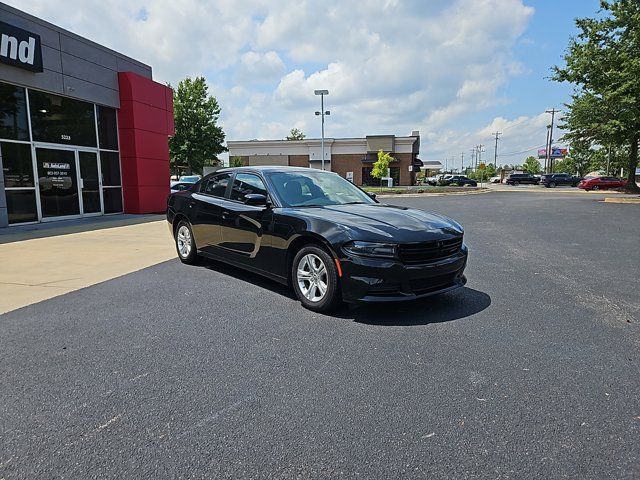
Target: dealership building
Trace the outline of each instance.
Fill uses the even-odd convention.
[[[147,213],[164,211],[169,190],[169,160],[168,137],[174,133],[172,89],[152,80],[151,67],[0,2],[0,167],[0,227],[11,225],[116,213]]]
[[[337,173],[358,185],[379,185],[380,182],[371,176],[371,172],[380,150],[390,154],[394,160],[390,164],[390,174],[394,185],[415,185],[416,174],[424,164],[419,158],[420,138],[418,131],[414,131],[410,136],[378,135],[359,138],[324,138],[324,168]],[[322,139],[306,139],[304,140],[268,140],[228,141],[229,157],[240,157],[245,165],[282,165],[321,168],[322,160]]]

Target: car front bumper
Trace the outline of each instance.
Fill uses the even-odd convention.
[[[343,300],[347,302],[390,302],[410,300],[443,293],[462,287],[467,283],[464,275],[468,254],[467,246],[463,245],[460,251],[452,256],[425,264],[417,265],[406,265],[398,260],[354,256],[350,256],[340,259],[342,270],[341,284]]]

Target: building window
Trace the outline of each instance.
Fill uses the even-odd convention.
[[[123,212],[121,180],[119,155],[117,152],[101,151],[100,152],[101,175],[102,175],[104,213],[118,213]]]
[[[362,167],[362,185],[365,186],[372,186],[376,184],[376,181],[371,174],[373,168],[371,167]]]
[[[38,220],[31,148],[30,144],[4,142],[0,144],[0,152],[2,156],[2,166],[5,184],[5,190],[8,218],[10,224],[33,222]]]
[[[42,142],[93,147],[97,147],[95,113],[93,104],[69,98],[37,91],[29,90],[29,105],[33,140]]]
[[[103,190],[104,214],[113,213],[120,213],[123,211],[122,196],[122,192],[121,188],[104,188]]]
[[[2,83],[0,83],[0,138],[5,139],[28,141],[30,140],[29,135],[27,114],[26,101],[26,94],[24,88]]]
[[[38,220],[36,202],[36,194],[35,189],[19,189],[17,190],[7,190],[5,191],[9,224],[23,223],[30,222],[34,222]]]
[[[390,176],[393,180],[393,185],[396,186],[400,184],[400,167],[390,167],[389,170]]]
[[[5,188],[34,187],[33,165],[31,152],[31,148],[29,144],[2,142],[1,146],[2,164]]]
[[[118,136],[117,131],[116,110],[112,108],[101,106],[97,106],[98,131],[99,145],[101,149],[118,150]]]

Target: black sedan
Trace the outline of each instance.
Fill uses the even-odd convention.
[[[193,265],[201,255],[252,271],[291,286],[304,306],[315,311],[327,311],[341,302],[376,302],[406,300],[449,291],[465,284],[464,270],[467,259],[467,249],[463,242],[463,228],[456,222],[438,214],[382,204],[345,179],[334,173],[306,168],[264,166],[224,169],[205,177],[190,189],[172,194],[168,200],[167,217],[180,260]]]
[[[477,187],[477,182],[463,175],[455,175],[451,176],[446,176],[439,182],[443,186],[461,186],[459,187],[468,186]]]

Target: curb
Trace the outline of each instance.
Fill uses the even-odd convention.
[[[552,188],[544,189],[505,189],[496,188],[490,190],[494,192],[507,193],[539,193],[550,194],[554,193],[563,194],[571,194],[594,195],[600,195],[604,194],[611,195],[611,194],[618,195],[623,195],[623,192],[599,190],[595,191],[585,191],[581,189],[564,190],[550,189]]]
[[[491,193],[491,190],[487,189],[477,191],[459,192],[437,192],[431,193],[427,192],[423,193],[417,193],[395,194],[381,194],[376,196],[376,198],[413,198],[420,197],[439,196],[462,195],[475,195],[482,194]]]
[[[630,204],[640,204],[640,197],[624,198],[616,197],[618,198],[611,197],[607,197],[604,199],[604,203]]]

